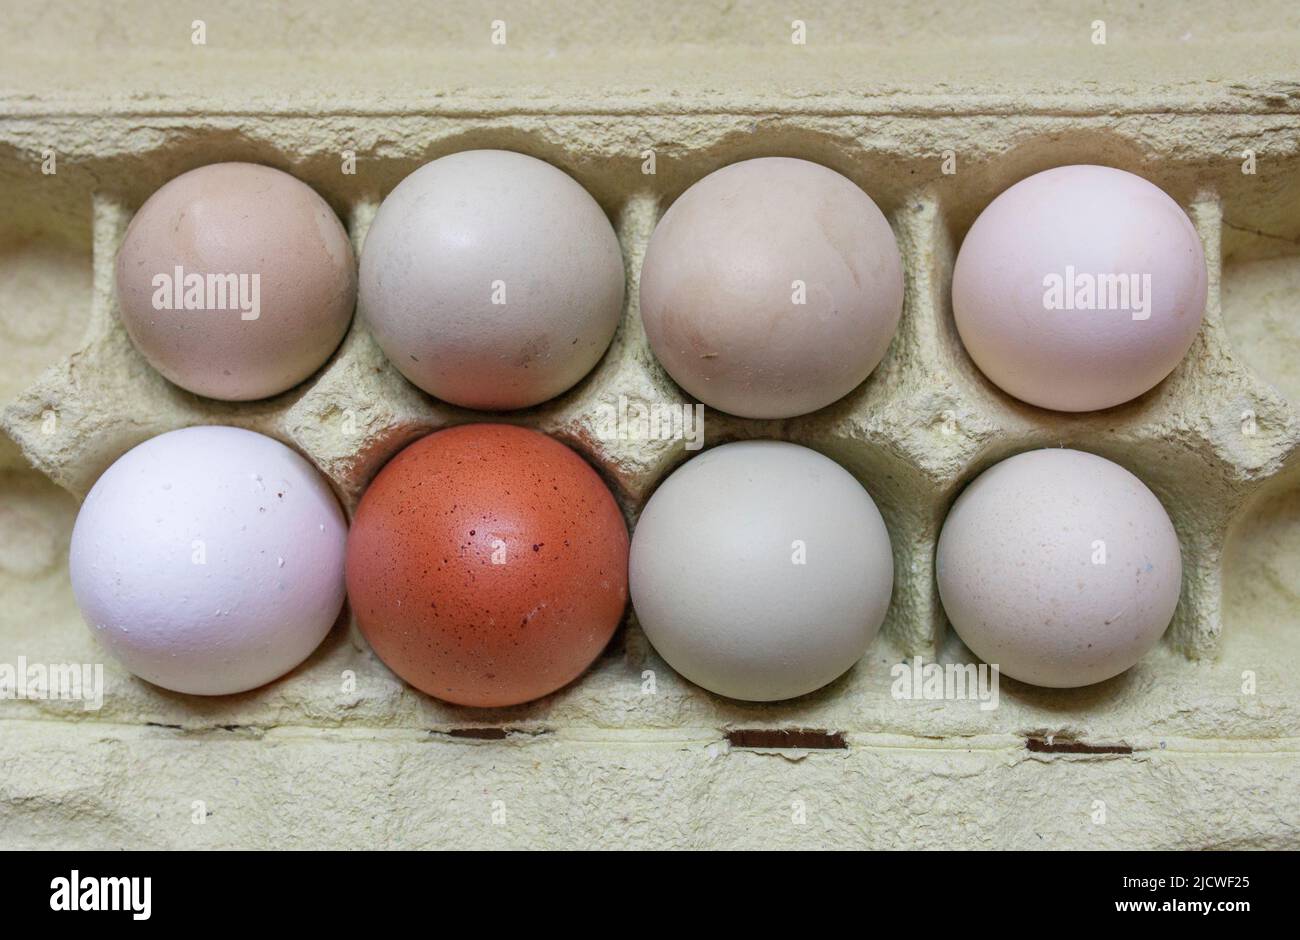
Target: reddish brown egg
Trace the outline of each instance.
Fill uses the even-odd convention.
[[[594,470],[572,450],[540,433],[508,425],[472,424],[434,433],[405,448],[385,466],[363,496],[349,534],[346,583],[352,608],[362,631],[379,657],[403,679],[426,693],[456,704],[489,707],[517,704],[547,695],[578,677],[605,647],[620,621],[627,599],[628,532],[614,498]]]

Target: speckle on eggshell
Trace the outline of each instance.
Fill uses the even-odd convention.
[[[620,621],[627,599],[628,534],[621,512],[598,474],[572,450],[540,433],[509,425],[473,424],[437,432],[410,445],[387,464],[363,496],[349,537],[347,571],[348,593],[359,627],[379,657],[402,678],[426,693],[457,704],[494,708],[533,700],[557,690],[581,674],[605,647]]]
[[[1182,559],[1176,531],[1158,498],[1130,471],[1097,455],[1060,447],[1024,452],[994,465],[974,480],[956,500],[944,524],[937,547],[936,576],[944,610],[970,651],[1015,679],[1047,687],[1075,687],[1103,681],[1131,667],[1159,641],[1175,611],[1181,587]]]

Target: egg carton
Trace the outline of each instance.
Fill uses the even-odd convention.
[[[383,463],[419,436],[458,423],[498,420],[534,428],[573,446],[603,475],[632,526],[656,485],[692,454],[683,440],[608,433],[610,415],[689,401],[653,357],[638,314],[638,277],[647,241],[668,204],[708,172],[751,156],[800,156],[845,174],[873,198],[891,221],[904,262],[906,299],[899,329],[880,367],[846,398],[809,416],[757,421],[705,411],[704,445],[768,437],[815,447],[854,473],[875,499],[890,531],[895,563],[894,597],[881,634],[855,669],[815,694],[767,705],[721,699],[681,679],[653,652],[633,614],[586,676],[544,700],[504,709],[461,709],[413,691],[376,660],[347,615],[310,659],[284,679],[243,695],[206,699],[166,693],[106,662],[103,708],[89,713],[66,701],[0,701],[2,842],[132,846],[859,846],[971,844],[1021,846],[1300,846],[1300,682],[1300,574],[1279,570],[1300,532],[1300,397],[1259,378],[1251,365],[1269,345],[1233,329],[1224,313],[1225,259],[1251,322],[1300,310],[1300,255],[1300,94],[1260,82],[1220,101],[1199,86],[1166,88],[1163,101],[1077,100],[913,107],[906,91],[854,103],[782,92],[727,99],[597,99],[451,96],[424,109],[363,94],[363,105],[284,107],[271,101],[227,109],[107,100],[99,110],[34,110],[12,100],[0,131],[0,179],[24,187],[23,211],[53,217],[89,250],[90,316],[82,342],[6,405],[0,423],[30,465],[78,499],[121,454],[151,436],[186,425],[229,423],[291,444],[326,475],[349,514]],[[595,370],[566,395],[523,412],[483,413],[452,407],[412,387],[380,352],[360,315],[334,356],[304,384],[266,401],[227,404],[190,395],[160,377],[131,345],[116,312],[112,266],[132,213],[166,180],[202,164],[237,159],[277,166],[308,183],[338,211],[359,253],[380,199],[416,167],[445,154],[484,146],[515,150],[552,162],[587,188],[612,218],[624,255],[628,289],[619,332]],[[898,666],[975,661],[946,624],[935,583],[934,547],[946,513],[963,486],[991,464],[1020,451],[1055,445],[1092,451],[1128,467],[1161,498],[1181,539],[1185,582],[1164,643],[1122,676],[1084,689],[1039,689],[1003,677],[996,709],[968,700],[898,696]],[[1064,163],[1103,163],[1147,177],[1185,207],[1203,241],[1210,279],[1205,324],[1181,366],[1147,395],[1105,412],[1063,415],[1021,404],[987,382],[964,351],[953,322],[949,282],[960,239],[984,206],[1019,178]],[[105,662],[64,598],[54,623],[5,624],[0,660]],[[1261,603],[1227,618],[1224,599],[1267,567],[1290,585],[1289,631]],[[55,182],[33,180],[46,152],[63,160]],[[1249,540],[1281,548],[1267,558]]]

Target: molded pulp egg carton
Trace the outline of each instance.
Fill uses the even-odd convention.
[[[240,2],[181,16],[164,3],[3,5],[9,23],[0,104],[0,394],[6,438],[0,439],[0,662],[106,663],[103,708],[68,701],[0,700],[0,845],[7,847],[673,847],[1300,847],[1300,17],[1292,4],[1159,4],[1137,11],[976,2],[944,13],[913,4],[816,4],[806,12],[807,45],[793,44],[789,4],[533,4],[357,6],[331,2],[281,6],[277,17]],[[705,445],[769,436],[815,447],[850,469],[875,498],[890,529],[897,578],[883,631],[854,670],[821,691],[787,703],[751,704],[721,699],[682,680],[653,652],[632,615],[591,670],[568,688],[531,705],[484,711],[449,706],[406,687],[376,659],[345,615],[318,651],[288,677],[247,694],[213,699],[175,695],[133,678],[100,652],[71,602],[65,551],[77,501],[115,458],[152,435],[191,424],[251,427],[296,447],[328,477],[349,513],[381,465],[411,440],[449,424],[498,419],[542,430],[575,447],[601,472],[632,524],[656,485],[689,455],[681,441],[602,439],[601,408],[687,401],[650,352],[637,310],[640,261],[658,217],[687,186],[727,163],[763,155],[800,156],[829,166],[861,185],[892,221],[906,269],[906,307],[888,355],[869,380],[839,403],[798,419],[757,422],[706,411]],[[379,200],[408,173],[439,155],[485,146],[527,152],[570,172],[607,210],[624,249],[628,290],[622,325],[600,365],[567,395],[524,412],[488,415],[450,407],[416,390],[385,360],[359,317],[331,360],[305,384],[268,401],[226,405],[170,386],[135,351],[116,316],[112,261],[131,215],[158,186],[189,168],[226,159],[269,163],[306,181],[336,208],[359,251]],[[892,665],[973,660],[946,624],[933,579],[935,540],[953,498],[980,471],[1019,450],[1064,445],[1096,452],[1129,467],[1161,497],[1181,537],[1185,569],[1181,602],[1163,643],[1126,674],[1089,688],[1050,691],[1003,678],[996,710],[973,701],[896,699]],[[986,381],[961,348],[948,298],[954,253],[978,212],[1011,183],[1050,166],[1086,161],[1124,168],[1154,181],[1185,207],[1203,239],[1211,279],[1205,325],[1181,367],[1148,395],[1105,412],[1067,416],[1019,404]],[[206,15],[206,45],[193,45],[191,19]],[[492,20],[506,23],[507,45],[491,44]]]

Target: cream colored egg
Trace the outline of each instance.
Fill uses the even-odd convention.
[[[679,673],[710,691],[737,699],[771,702],[810,693],[840,676],[859,660],[881,626],[891,599],[893,567],[889,535],[874,502],[859,482],[836,462],[809,448],[779,441],[747,441],[718,446],[686,462],[655,491],[636,524],[630,554],[630,590],[639,623],[658,653]]]
[[[1023,453],[996,464],[974,480],[956,500],[944,524],[937,548],[937,579],[944,610],[963,642],[980,658],[1020,681],[1051,687],[1075,687],[1102,681],[1127,670],[1156,645],[1171,621],[1180,594],[1182,566],[1178,537],[1160,501],[1137,477],[1119,465],[1093,454],[1067,449],[1045,449]]]
[[[522,154],[496,149],[456,153],[426,164],[402,181],[384,200],[367,235],[360,264],[359,309],[388,359],[408,380],[435,397],[464,407],[492,410],[515,409],[537,404],[570,389],[594,367],[609,345],[620,319],[624,295],[624,266],[617,236],[600,206],[575,180],[548,163]]]

